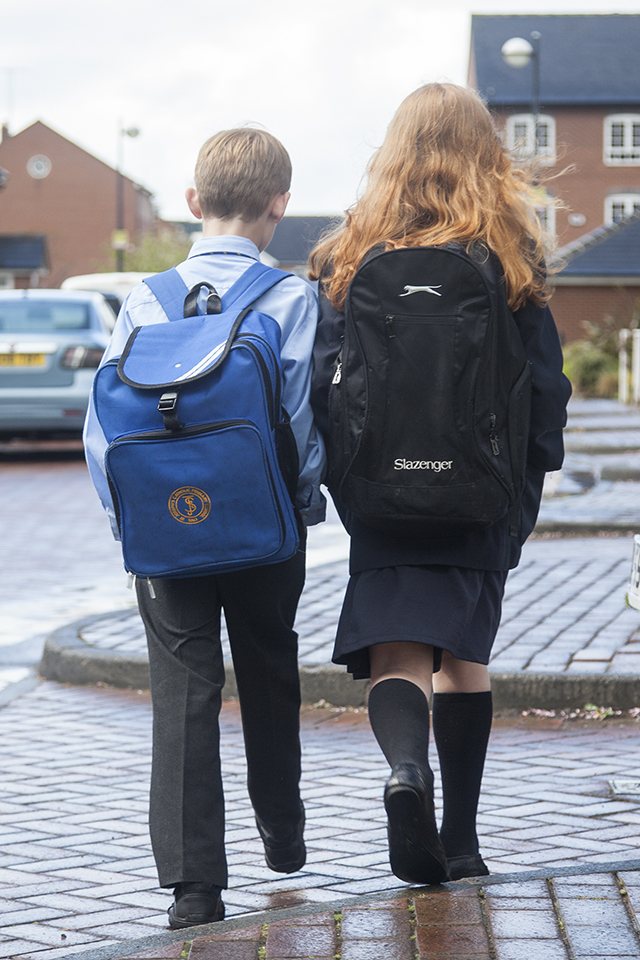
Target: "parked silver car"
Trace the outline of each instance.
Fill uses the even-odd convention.
[[[16,436],[75,436],[82,428],[94,375],[110,336],[116,318],[101,294],[60,290],[29,290],[0,291],[0,438],[5,439]]]

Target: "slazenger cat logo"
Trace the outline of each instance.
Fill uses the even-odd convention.
[[[432,470],[437,473],[446,470],[450,470],[454,461],[412,461],[401,458],[394,460],[394,470]]]
[[[438,292],[442,285],[427,285],[421,286],[405,285],[403,293],[399,294],[400,297],[404,297],[419,292],[424,292],[432,294],[441,298],[442,294]]]
[[[183,524],[192,525],[204,521],[209,515],[211,508],[211,502],[209,496],[201,489],[190,486],[184,486],[174,491],[168,502],[168,508],[174,519]]]

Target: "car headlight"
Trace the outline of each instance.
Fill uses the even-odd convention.
[[[81,346],[75,346],[67,349],[60,365],[64,368],[78,369],[81,368],[98,368],[105,349],[100,348]]]

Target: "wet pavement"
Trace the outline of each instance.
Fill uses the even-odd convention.
[[[1,779],[0,798],[0,957],[95,960],[120,957],[237,960],[280,960],[303,957],[366,960],[480,957],[495,960],[606,960],[640,956],[640,712],[591,711],[592,721],[541,710],[497,719],[489,747],[479,818],[481,848],[492,876],[430,888],[407,887],[389,873],[382,791],[388,771],[362,710],[315,706],[303,709],[303,791],[307,812],[308,863],[291,877],[272,874],[265,865],[245,786],[245,767],[238,704],[232,700],[223,705],[222,744],[231,886],[225,894],[227,922],[174,934],[165,927],[170,892],[159,891],[146,827],[151,713],[148,693],[100,686],[77,687],[34,678],[45,635],[72,622],[86,623],[84,641],[125,657],[142,651],[141,630],[121,569],[120,557],[79,459],[38,463],[0,455],[0,527],[7,563],[0,594],[0,704]],[[623,605],[631,558],[631,534],[640,528],[640,415],[608,401],[573,404],[567,469],[549,481],[538,537],[527,544],[520,567],[511,574],[492,667],[494,674],[614,680],[640,684],[640,613]],[[314,670],[327,661],[346,575],[346,538],[335,521],[311,531],[309,580],[298,622],[302,667]],[[576,537],[586,522],[594,536]]]
[[[640,773],[640,723],[632,719],[587,721],[531,716],[496,721],[489,748],[479,816],[480,843],[493,877],[471,885],[464,881],[433,888],[409,888],[389,873],[382,791],[388,770],[371,733],[365,711],[305,707],[302,718],[303,792],[307,814],[308,863],[298,874],[283,877],[267,870],[245,787],[245,765],[238,705],[228,701],[223,708],[222,743],[230,881],[224,897],[230,922],[215,925],[215,947],[198,939],[200,931],[168,933],[165,920],[171,893],[158,890],[147,830],[147,801],[151,712],[148,694],[94,687],[77,688],[44,681],[0,710],[3,779],[0,788],[0,957],[36,958],[129,956],[218,957],[325,957],[326,938],[336,936],[333,914],[354,917],[342,929],[342,958],[403,959],[419,940],[420,956],[490,956],[523,958],[639,956],[629,904],[640,906],[640,794],[613,794],[610,780],[630,789]],[[605,929],[615,920],[616,935],[630,953],[581,952],[577,948],[592,936],[584,925]],[[263,924],[279,923],[283,908],[294,912],[281,927],[275,925],[264,954]],[[411,921],[414,899],[416,926],[406,937],[391,920]],[[575,945],[574,953],[560,954],[567,929]],[[437,772],[437,753],[432,749],[431,760]]]

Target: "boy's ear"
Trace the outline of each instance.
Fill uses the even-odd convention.
[[[188,207],[193,215],[198,219],[202,219],[203,215],[201,210],[198,196],[195,188],[191,187],[186,190],[185,195]]]
[[[290,192],[276,195],[272,203],[270,213],[270,218],[277,224],[283,219],[290,197]]]

